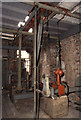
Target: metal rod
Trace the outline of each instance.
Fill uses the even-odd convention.
[[[44,23],[44,24],[49,21],[52,17],[56,15],[56,13],[55,12],[51,13],[48,17],[49,18],[45,20]]]
[[[40,107],[40,95],[39,97],[40,93],[38,92],[37,91],[37,89],[41,89],[39,87],[39,66],[38,64],[37,71],[37,87],[36,92],[37,92],[37,119],[39,119],[39,115]]]
[[[12,46],[8,45],[6,46],[0,46],[0,49],[5,49],[14,50],[18,50],[20,48],[16,46]],[[28,46],[26,47],[21,47],[21,50],[26,50],[27,48],[31,48],[32,51],[33,49],[33,48]]]
[[[34,33],[30,33],[25,31],[17,31],[18,30],[4,29],[3,27],[2,30],[0,29],[1,32],[5,32],[5,33],[18,33],[18,34],[21,33],[25,35],[30,35],[31,36],[32,35],[33,37]],[[51,37],[55,37],[56,40],[56,36],[52,36],[52,35],[50,35],[50,39]],[[49,18],[52,17],[53,14],[49,16]],[[45,34],[47,34],[47,33],[45,33],[45,30],[43,34],[45,35]],[[9,39],[5,39],[5,40],[9,40]],[[47,22],[47,20],[45,22]],[[4,40],[4,39],[3,39]],[[12,41],[13,41],[13,40]]]
[[[79,67],[79,72],[80,70],[79,74],[81,77],[81,32],[80,34],[80,38],[79,43],[80,41],[79,49],[79,53],[80,55],[79,60],[80,58]],[[81,28],[80,27],[80,29],[81,29]]]
[[[21,44],[22,38],[22,34],[19,34],[19,57],[18,70],[18,86],[17,90],[20,91],[22,90],[21,83]]]
[[[56,12],[58,14],[65,14],[66,10],[65,12],[63,9],[54,7],[47,5],[45,5],[41,3],[36,3],[39,8],[41,8],[52,11]],[[81,14],[77,13],[70,13],[72,12],[68,10],[67,13],[69,13],[65,15],[69,16],[74,17],[74,18],[81,19]]]
[[[36,106],[37,102],[36,97],[36,88],[37,74],[37,66],[36,65],[37,61],[36,56],[37,58],[37,51],[36,53],[37,49],[37,44],[36,46],[37,42],[37,6],[35,6],[35,17],[34,30],[34,119],[36,119]]]
[[[0,29],[1,32],[12,33],[16,33],[20,34],[21,33],[25,35],[34,35],[34,33],[30,33],[25,31],[21,31],[9,29],[1,28],[3,29]]]

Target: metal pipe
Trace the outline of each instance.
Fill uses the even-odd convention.
[[[39,119],[39,106],[40,108],[39,101],[40,101],[39,92],[35,91],[37,92],[37,119]],[[37,67],[37,89],[39,89],[39,64]]]
[[[2,28],[1,30],[0,28],[0,32],[12,33],[16,33],[20,34],[21,33],[25,35],[31,35],[29,36],[34,35],[34,33],[30,33],[25,31],[21,31],[8,29]]]
[[[55,12],[58,14],[65,14],[65,12],[67,16],[73,17],[79,19],[81,19],[81,14],[77,13],[71,13],[69,10],[65,11],[61,8],[58,8],[47,5],[45,5],[41,3],[36,3],[36,5],[40,8],[41,8]]]
[[[36,97],[36,88],[37,74],[37,66],[36,65],[37,61],[36,56],[37,58],[37,51],[36,53],[37,48],[36,43],[37,45],[37,6],[35,6],[35,16],[34,29],[34,119],[36,119],[36,106],[37,102]]]
[[[18,30],[4,29],[3,27],[2,30],[0,29],[1,32],[5,32],[5,33],[18,33],[18,34],[21,33],[25,35],[28,35],[31,36],[32,35],[33,37],[34,33],[30,33],[25,31],[17,31]],[[52,17],[53,14],[49,16],[49,18]],[[52,36],[52,35],[50,37],[54,37],[56,39],[56,36]],[[47,34],[47,33],[44,33],[44,34]],[[8,39],[5,39],[5,40],[8,40]],[[45,22],[47,22],[47,20]],[[49,19],[48,20],[49,20]],[[4,39],[3,39],[4,40]]]
[[[77,11],[78,10],[80,10],[81,6],[81,0],[77,5],[72,8],[71,11],[73,13]]]
[[[18,50],[20,48],[16,46],[12,46],[6,45],[8,46],[0,46],[0,49],[5,49],[14,50]],[[28,46],[26,47],[21,47],[21,50],[26,50],[27,48],[31,48],[33,51],[33,48]]]
[[[22,90],[21,83],[21,44],[22,38],[22,34],[19,34],[19,57],[18,70],[18,86],[17,90],[20,91]]]
[[[55,12],[51,13],[48,17],[49,18],[45,20],[44,23],[44,24],[49,21],[52,17],[56,15],[56,13]]]

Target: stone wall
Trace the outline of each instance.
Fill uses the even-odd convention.
[[[40,73],[41,80],[42,82],[42,77],[44,74],[48,74],[49,76],[50,82],[56,81],[55,80],[54,70],[56,69],[56,40],[52,40],[47,38],[46,36],[43,41],[41,54],[40,57],[40,64],[41,68]]]
[[[81,43],[80,34],[78,33],[74,35],[69,37],[62,40],[61,41],[61,67],[64,73],[64,75],[61,80],[67,82],[69,87],[71,87],[80,86],[81,84],[80,80],[81,78],[80,74],[81,74],[81,47]],[[56,80],[56,76],[54,75],[54,71],[57,67],[56,64],[57,52],[56,43],[55,41],[57,40],[51,40],[49,39],[48,41],[48,38],[44,38],[43,42],[41,55],[40,58],[40,77],[41,81],[43,80],[42,75],[47,73],[49,74],[50,82],[52,82]],[[70,98],[75,99],[73,100],[74,102],[76,98],[77,99],[78,94],[73,93],[73,96],[71,93]]]
[[[69,86],[70,87],[74,87],[79,77],[80,69],[79,71],[80,61],[80,53],[79,55],[80,51],[79,53],[80,45],[80,35],[79,34],[75,34],[75,35],[69,37],[62,40],[61,43],[61,59],[64,63],[65,64],[66,76],[66,80]]]

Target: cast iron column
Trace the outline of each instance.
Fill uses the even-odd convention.
[[[22,34],[19,34],[19,56],[18,69],[18,89],[16,90],[21,91],[22,90],[21,83],[21,44],[22,38]]]
[[[35,6],[35,17],[34,30],[34,118],[36,118],[36,107],[37,103],[36,94],[36,88],[37,74],[37,66],[36,68],[37,64],[37,6]]]

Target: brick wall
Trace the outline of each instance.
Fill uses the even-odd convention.
[[[49,39],[49,41],[47,37],[46,37],[43,39],[42,50],[40,57],[40,67],[41,65],[40,75],[41,81],[42,79],[43,74],[48,74],[49,76],[50,82],[55,81],[55,78],[54,71],[56,67],[56,40],[53,40]]]
[[[62,40],[61,41],[61,67],[64,73],[64,76],[60,79],[67,82],[69,86],[70,87],[74,87],[80,85],[81,85],[81,57],[81,43],[80,34],[78,33],[74,35],[69,37]],[[51,40],[49,39],[48,41],[48,38],[44,38],[43,42],[41,55],[40,58],[40,79],[43,80],[42,77],[42,75],[47,73],[49,74],[50,82],[55,81],[56,79],[55,74],[54,76],[54,71],[56,68],[56,62],[57,54],[56,43],[55,41],[57,40]],[[76,92],[76,93],[69,94],[69,100],[73,102],[73,103],[79,101],[79,97],[77,96],[80,96],[79,93]]]
[[[61,41],[61,67],[64,73],[64,75],[61,80],[66,81],[68,83],[69,87],[74,87],[76,83],[77,84],[78,83],[79,85],[80,71],[80,45],[81,43],[80,38],[80,34],[78,33],[74,35],[69,37],[62,40]],[[42,50],[40,60],[40,64],[41,68],[40,77],[42,81],[42,75],[48,73],[49,75],[50,81],[55,81],[56,79],[54,73],[55,68],[56,70],[56,60],[57,54],[56,43],[55,41],[57,40],[52,39],[54,40],[49,39],[48,41],[48,38],[44,38],[43,41]]]
[[[78,80],[79,76],[79,72],[80,72],[79,68],[80,64],[80,56],[79,52],[80,46],[79,48],[80,44],[80,35],[79,34],[75,34],[75,35],[69,37],[62,40],[61,43],[61,59],[64,63],[65,64],[66,76],[66,80],[69,86],[70,87],[74,87],[77,80]]]

